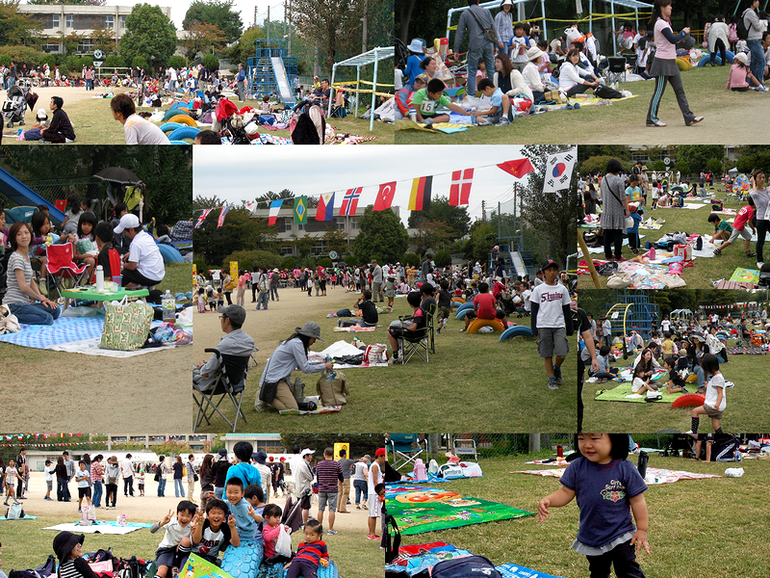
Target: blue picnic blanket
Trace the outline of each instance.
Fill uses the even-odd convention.
[[[55,320],[51,326],[39,325],[21,325],[22,331],[17,333],[11,333],[0,335],[0,341],[33,348],[45,349],[50,346],[97,337],[101,337],[105,318],[101,315],[91,317],[61,317]]]

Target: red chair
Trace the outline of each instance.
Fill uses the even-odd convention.
[[[120,276],[122,267],[121,258],[119,254],[116,249],[112,248],[108,250],[111,277]],[[108,279],[104,279],[111,281],[112,279]]]
[[[60,244],[53,244],[47,247],[46,252],[47,263],[46,268],[60,297],[64,280],[69,279],[74,281],[73,286],[77,287],[83,282],[86,272],[87,266],[79,266],[73,260],[73,247],[71,243],[64,243]]]

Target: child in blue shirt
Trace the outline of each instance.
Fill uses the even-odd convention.
[[[221,568],[233,576],[239,576],[239,578],[256,578],[263,556],[263,545],[255,539],[259,523],[263,521],[261,517],[244,497],[244,488],[243,481],[238,477],[233,477],[226,481],[225,493],[230,511],[236,522],[236,529],[241,541],[238,547],[228,547],[222,560]]]
[[[599,353],[596,357],[599,365],[599,370],[591,375],[592,377],[596,377],[599,383],[604,383],[615,378],[619,371],[617,368],[611,368],[609,365],[609,361],[608,357],[611,350],[610,346],[605,345],[600,348]]]
[[[562,488],[540,500],[538,507],[538,522],[546,520],[550,514],[549,507],[562,507],[576,498],[580,514],[580,523],[577,537],[572,546],[577,552],[587,556],[591,578],[607,578],[613,565],[617,578],[645,578],[636,558],[634,547],[638,550],[643,547],[648,555],[650,550],[647,537],[648,513],[643,493],[647,487],[636,467],[628,461],[629,441],[627,434],[578,434],[578,450],[580,457],[571,462],[560,479]],[[636,526],[632,520],[632,511]]]
[[[633,226],[628,228],[626,232],[629,242],[629,246],[634,254],[638,254],[639,252],[640,241],[639,236],[639,227],[643,219],[644,210],[640,207],[638,208],[633,204],[629,205],[630,216],[633,221]]]
[[[492,100],[492,108],[487,110],[470,112],[471,116],[475,116],[479,125],[487,125],[496,124],[501,126],[510,124],[510,100],[507,94],[504,94],[501,89],[494,86],[493,82],[487,78],[480,80],[477,89]]]

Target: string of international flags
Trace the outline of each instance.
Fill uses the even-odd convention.
[[[469,204],[475,171],[481,168],[496,166],[505,172],[519,179],[535,170],[528,157],[524,157],[493,165],[489,165],[452,171],[449,189],[449,206],[465,206]],[[546,164],[543,193],[554,193],[568,188],[572,176],[577,155],[573,148],[568,151],[549,155]],[[434,177],[446,172],[412,179],[408,207],[409,211],[425,211],[430,208]],[[299,196],[292,199],[280,199],[271,201],[268,213],[268,225],[275,225],[280,211],[285,201],[294,200],[294,223],[299,224],[306,224],[308,219],[308,196]],[[379,184],[372,211],[383,211],[391,208],[398,183],[403,181],[397,180]],[[364,187],[353,187],[344,192],[337,216],[354,216]],[[331,221],[334,217],[336,192],[320,194],[315,215],[315,221]],[[217,228],[223,225],[227,214],[235,206],[227,205],[219,208]],[[205,208],[197,219],[194,228],[200,228],[211,213],[218,208]],[[245,208],[250,211],[256,210],[257,203],[246,203]]]

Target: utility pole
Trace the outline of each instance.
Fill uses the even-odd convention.
[[[255,4],[254,13],[253,26],[256,26],[257,22],[257,7]]]
[[[267,11],[266,32],[267,42],[268,50],[270,46],[270,6],[268,6]]]
[[[499,201],[498,203],[497,217],[498,225],[498,240],[500,239],[501,235],[501,204]]]
[[[285,5],[285,20],[288,24],[288,54],[291,55],[292,41],[292,36],[291,21],[292,11],[291,0],[286,0]]]
[[[485,200],[482,200],[482,223],[484,224],[486,223],[485,204]]]
[[[362,41],[362,46],[361,53],[365,53],[367,51],[368,29],[368,0],[364,0],[364,9],[362,21],[363,22]]]

